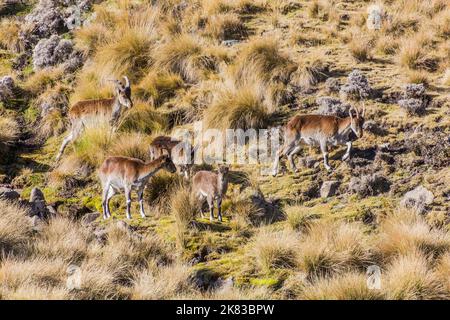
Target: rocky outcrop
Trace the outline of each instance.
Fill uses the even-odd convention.
[[[5,187],[0,187],[0,199],[7,200],[16,200],[20,198],[20,194],[18,192],[11,188]]]
[[[359,177],[352,177],[349,184],[349,191],[352,193],[356,193],[361,196],[365,197],[366,196],[372,196],[389,191],[391,184],[387,178],[382,175],[378,173],[373,173],[375,174],[370,174]]]

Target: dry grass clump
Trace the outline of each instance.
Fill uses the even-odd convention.
[[[63,133],[66,128],[66,120],[62,113],[61,109],[51,109],[39,122],[38,129],[37,127],[38,136],[43,139],[47,139],[50,137],[59,135]]]
[[[8,50],[13,52],[17,51],[18,47],[18,38],[20,27],[19,23],[15,19],[3,18],[0,23],[0,46]]]
[[[2,143],[3,144],[7,144],[13,142],[19,137],[20,131],[19,126],[17,122],[14,118],[1,115],[0,120],[0,147]]]
[[[171,204],[168,200],[172,193],[172,191],[181,185],[183,181],[183,177],[179,175],[175,174],[171,174],[166,172],[158,172],[149,182],[145,193],[145,197],[146,201],[152,208],[156,208],[158,214],[165,214],[169,213],[171,208]]]
[[[227,128],[248,130],[250,128],[258,129],[259,128],[266,128],[269,123],[273,113],[269,104],[264,98],[263,87],[256,85],[250,85],[241,87],[222,87],[216,91],[212,104],[209,108],[205,109],[203,115],[204,122],[208,128],[229,129]]]
[[[256,287],[253,286],[237,287],[233,285],[231,286],[227,286],[214,291],[203,294],[202,298],[206,299],[215,300],[266,300],[271,299],[273,292],[268,287],[264,286],[260,286]]]
[[[403,300],[444,299],[449,299],[450,293],[446,289],[445,285],[436,273],[432,270],[426,257],[418,251],[412,250],[405,254],[401,255],[394,259],[383,274],[382,288],[386,295],[387,299]]]
[[[437,57],[433,57],[428,54],[429,50],[427,50],[426,46],[429,39],[419,35],[414,38],[405,38],[401,43],[397,57],[398,64],[403,67],[409,69],[422,69],[432,71],[436,69],[438,62]]]
[[[289,226],[292,230],[304,230],[309,228],[315,219],[319,218],[317,215],[308,211],[305,211],[303,207],[298,205],[291,205],[293,206],[288,206],[284,208],[286,214],[287,222]]]
[[[369,40],[361,36],[359,37],[354,37],[347,45],[352,56],[355,60],[359,62],[363,62],[371,59],[371,44]]]
[[[136,89],[136,94],[140,99],[149,100],[157,107],[161,105],[166,101],[171,98],[175,96],[177,90],[183,88],[183,81],[181,77],[177,74],[169,73],[163,73],[149,72],[141,81]]]
[[[315,300],[374,300],[383,299],[384,297],[381,291],[376,289],[369,289],[367,282],[367,276],[364,274],[352,271],[341,275],[337,275],[330,278],[321,278],[305,286],[300,295],[300,299]]]
[[[380,224],[379,228],[380,232],[377,248],[385,258],[397,254],[406,254],[418,250],[422,251],[427,255],[432,255],[437,256],[449,250],[450,250],[450,234],[446,231],[429,226],[423,217],[413,211],[402,210],[386,217]]]
[[[180,264],[173,264],[173,265],[162,267],[155,267],[144,270],[136,276],[133,283],[131,299],[146,300],[175,299],[181,299],[191,297],[197,295],[198,291],[194,283],[192,276],[192,272],[188,266]]]
[[[86,255],[88,243],[91,236],[87,229],[83,228],[78,222],[72,221],[67,218],[57,217],[58,218],[51,219],[48,224],[44,226],[43,230],[40,232],[33,245],[34,254],[43,257],[50,259],[58,258],[62,259],[66,262],[76,262],[81,260]]]
[[[444,74],[442,78],[442,84],[446,86],[449,86],[450,88],[450,68],[449,68],[447,69],[446,69]]]
[[[298,250],[298,238],[295,233],[287,231],[272,231],[265,229],[261,229],[255,237],[251,245],[251,250],[250,254],[255,260],[257,267],[262,271],[267,273],[275,269],[293,268],[296,264],[296,253]]]
[[[149,137],[141,133],[131,132],[126,132],[119,135],[112,143],[109,149],[108,155],[113,156],[124,156],[133,158],[137,158],[145,161],[149,160],[149,153],[148,146],[150,143]]]
[[[247,32],[244,24],[236,13],[223,13],[210,16],[207,19],[207,21],[203,31],[205,35],[207,35],[215,39],[219,40],[240,39],[245,36]]]
[[[308,231],[301,239],[298,249],[299,254],[298,258],[298,262],[300,269],[307,273],[310,278],[318,277],[331,274],[345,271],[366,266],[372,259],[372,250],[365,232],[365,227],[359,223],[335,222],[318,221],[317,223],[312,224]]]
[[[207,70],[212,70],[216,68],[216,63],[215,58],[207,55],[204,50],[203,43],[200,38],[187,34],[182,34],[167,42],[161,44],[154,50],[155,66],[160,70],[165,70],[180,75],[187,83],[194,83],[200,80]]]
[[[175,189],[172,196],[170,200],[172,213],[175,217],[176,225],[179,230],[186,230],[193,225],[192,223],[197,215],[200,213],[200,206],[198,201],[192,193],[190,189],[182,185]]]
[[[94,64],[85,64],[85,66],[79,73],[77,77],[76,82],[74,86],[74,91],[70,98],[71,104],[84,100],[109,98],[113,96],[113,83],[106,80],[109,79],[101,79],[99,74],[97,73],[96,68]],[[135,83],[131,83],[132,88]]]
[[[28,77],[25,81],[22,86],[24,90],[28,91],[32,95],[36,96],[44,92],[49,88],[53,87],[55,85],[60,81],[64,74],[63,69],[56,67],[54,68],[48,68],[42,69],[34,73]]]
[[[168,120],[166,115],[162,113],[157,112],[153,106],[147,103],[140,101],[134,101],[134,107],[123,114],[118,126],[120,131],[132,131],[139,132],[147,134],[153,134],[165,131],[168,126]]]
[[[24,250],[32,230],[30,221],[26,216],[28,212],[24,209],[17,205],[4,200],[0,200],[0,208],[1,212],[0,219],[0,261],[5,253],[7,254],[12,251],[15,252]]]

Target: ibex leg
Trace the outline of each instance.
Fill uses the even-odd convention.
[[[323,155],[324,161],[324,165],[327,171],[330,171],[331,169],[330,165],[328,163],[328,151],[326,143],[322,141],[320,144],[321,151]]]
[[[344,161],[349,158],[352,147],[352,142],[350,141],[346,143],[347,147],[346,153],[344,155],[342,159]]]

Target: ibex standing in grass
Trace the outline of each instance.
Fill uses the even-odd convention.
[[[150,158],[155,159],[160,156],[164,154],[170,155],[177,167],[180,173],[184,175],[186,179],[189,179],[193,161],[194,161],[194,150],[188,141],[182,141],[166,136],[158,136],[151,143],[149,148]]]
[[[365,109],[361,112],[354,108],[350,108],[348,117],[343,118],[327,115],[296,115],[288,122],[285,128],[285,140],[282,148],[278,151],[273,168],[273,176],[277,176],[279,160],[283,156],[287,156],[290,163],[291,168],[295,173],[297,170],[293,158],[301,149],[300,143],[302,139],[307,145],[319,145],[324,159],[324,165],[327,170],[331,170],[328,160],[328,153],[327,144],[330,143],[334,145],[343,144],[347,144],[347,149],[342,159],[345,160],[350,156],[352,145],[350,134],[352,131],[360,139],[363,135],[363,129]]]
[[[206,198],[210,211],[210,221],[214,221],[214,200],[217,200],[218,212],[218,220],[222,221],[221,207],[223,198],[226,193],[228,185],[228,178],[229,168],[225,166],[219,166],[218,174],[208,171],[200,171],[195,174],[193,178],[193,191],[195,196],[197,196],[202,203]],[[201,211],[202,217],[203,215],[203,211]]]
[[[103,188],[102,205],[105,219],[110,218],[109,200],[118,190],[124,190],[126,199],[126,217],[131,220],[130,207],[131,209],[131,191],[134,187],[137,191],[138,199],[140,206],[140,213],[143,218],[145,217],[143,198],[143,191],[150,177],[156,174],[159,170],[164,169],[172,173],[176,173],[176,168],[169,155],[164,155],[150,162],[145,162],[139,159],[115,156],[107,158],[103,163],[99,169],[99,177]]]
[[[79,101],[71,107],[68,114],[71,126],[69,133],[63,141],[56,159],[58,162],[67,145],[81,134],[88,121],[104,118],[108,119],[112,129],[116,126],[122,111],[122,107],[130,108],[134,105],[131,99],[131,91],[129,79],[125,76],[124,79],[124,83],[117,80],[113,80],[115,83],[115,90],[116,96],[109,99],[100,99]]]

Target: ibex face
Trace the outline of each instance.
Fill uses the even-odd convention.
[[[218,170],[220,175],[225,176],[229,173],[229,167],[227,166],[222,165],[218,168],[220,169]]]
[[[162,156],[161,157],[162,163],[162,167],[171,173],[175,173],[177,170],[176,166],[175,165],[171,159],[169,155],[164,155]]]
[[[124,76],[125,83],[123,83],[117,80],[115,80],[116,86],[116,93],[119,103],[127,108],[131,108],[133,105],[133,103],[131,99],[131,90],[130,83],[128,77]]]
[[[365,112],[365,108],[361,113],[358,109],[354,108],[350,109],[349,114],[351,120],[351,124],[350,125],[352,130],[359,139],[363,136],[363,126],[365,121],[364,116]],[[355,115],[352,114],[353,109],[355,111]]]

